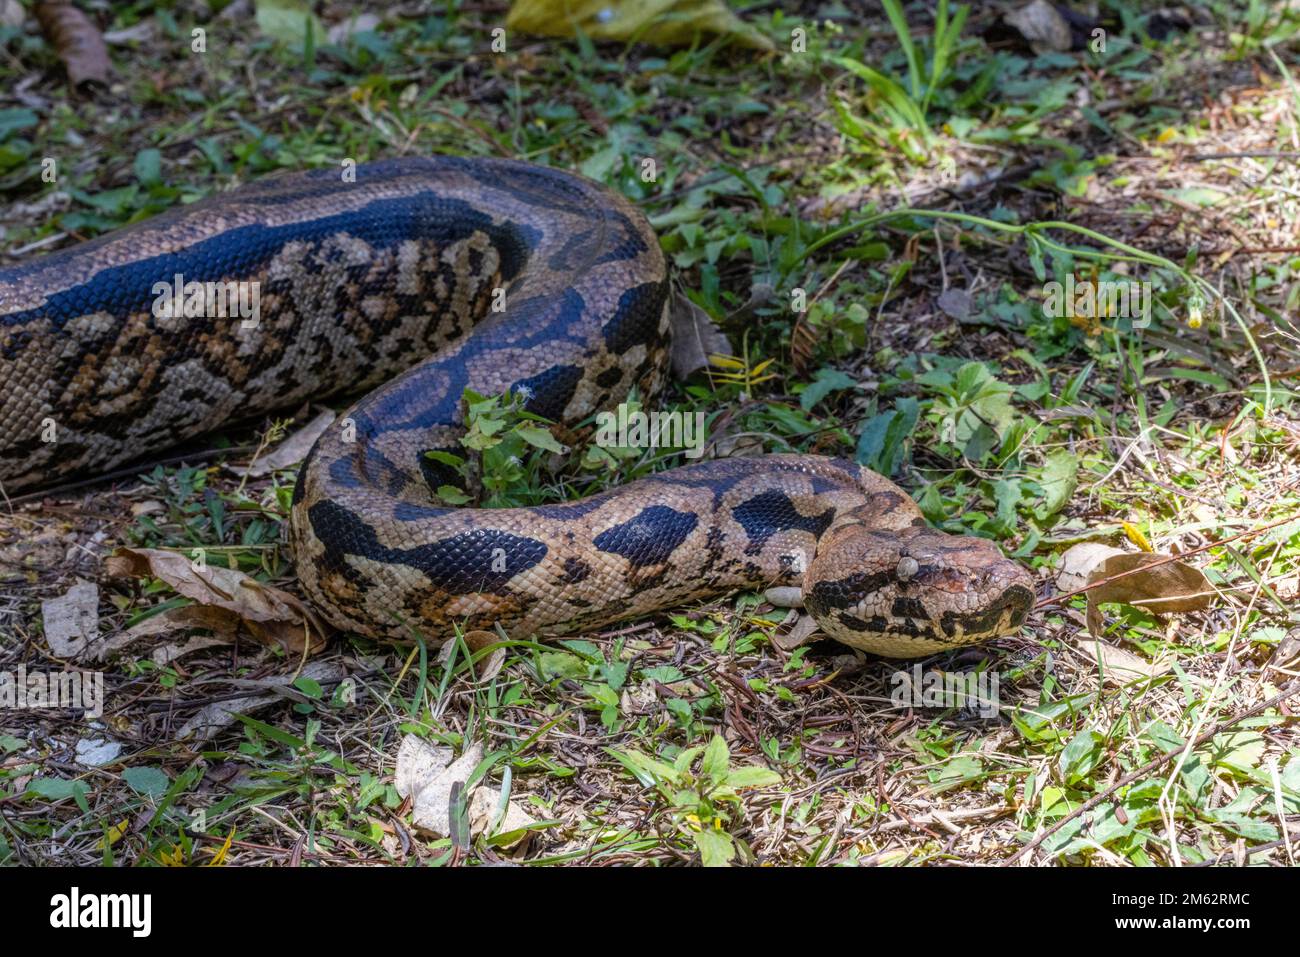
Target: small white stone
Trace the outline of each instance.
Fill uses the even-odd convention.
[[[774,586],[766,590],[764,594],[767,601],[777,607],[792,608],[803,608],[803,598],[802,589],[794,586]]]

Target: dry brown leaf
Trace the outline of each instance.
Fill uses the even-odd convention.
[[[1123,685],[1142,678],[1153,677],[1166,673],[1171,667],[1168,661],[1150,662],[1128,651],[1100,641],[1078,640],[1078,646],[1082,654],[1091,661],[1096,662],[1100,661],[1105,680],[1114,684]]]
[[[1102,633],[1103,621],[1099,605],[1109,601],[1143,608],[1155,614],[1163,614],[1203,610],[1210,605],[1215,593],[1214,588],[1200,570],[1180,561],[1169,561],[1170,556],[1146,552],[1125,552],[1095,543],[1084,543],[1071,547],[1063,556],[1057,585],[1064,592],[1073,591],[1121,574],[1121,578],[1096,585],[1087,592],[1087,628],[1094,639]]]
[[[506,658],[506,648],[496,648],[476,663],[475,668],[477,681],[486,681],[496,676],[503,666]],[[463,634],[462,638],[471,653],[476,653],[501,641],[500,636],[493,632],[482,630],[472,630]],[[455,641],[446,641],[439,651],[439,661],[444,665],[449,664],[457,645]]]
[[[726,336],[720,331],[706,312],[683,295],[674,292],[670,305],[671,345],[671,367],[675,381],[685,381],[692,373],[709,366],[708,356],[712,354],[732,355],[732,350]]]
[[[483,757],[482,744],[474,743],[455,761],[451,750],[408,733],[400,743],[394,774],[394,787],[401,796],[413,802],[413,824],[444,837],[450,830],[451,793],[456,783],[463,785]],[[482,833],[494,822],[500,803],[500,790],[481,783],[466,797],[471,833]],[[534,819],[511,802],[494,833],[514,831],[534,823]]]
[[[216,636],[195,636],[181,644],[171,643],[152,649],[150,656],[154,663],[162,667],[189,655],[209,648],[222,646],[227,643],[223,638]]]
[[[1279,643],[1269,660],[1270,665],[1279,668],[1287,666],[1295,659],[1300,658],[1300,629],[1292,629]]]
[[[1082,542],[1071,547],[1062,554],[1060,567],[1057,571],[1056,584],[1060,592],[1065,593],[1077,591],[1087,585],[1094,570],[1104,561],[1112,556],[1128,554],[1121,549],[1109,545],[1093,542]]]
[[[1088,593],[1097,602],[1115,601],[1140,606],[1158,614],[1202,610],[1210,606],[1215,591],[1202,571],[1183,562],[1165,560],[1171,557],[1152,553],[1127,553],[1106,559],[1094,573],[1093,582],[1132,571],[1117,580],[1100,585]]]
[[[207,605],[190,605],[164,611],[146,618],[130,628],[99,643],[91,650],[94,660],[102,660],[144,639],[159,635],[170,635],[194,629],[202,629],[211,632],[214,637],[210,639],[195,639],[182,647],[170,644],[154,649],[150,657],[160,665],[190,651],[233,642],[242,630],[242,620],[236,612],[223,608]]]
[[[74,659],[82,655],[88,647],[93,645],[98,637],[98,586],[92,583],[77,581],[63,596],[42,601],[42,619],[45,638],[52,653],[58,658]]]
[[[1069,51],[1072,45],[1072,37],[1069,23],[1053,5],[1045,0],[1034,1],[1004,16],[1005,21],[1023,35],[1036,53],[1050,51]]]
[[[247,466],[226,465],[228,470],[238,475],[252,477],[264,476],[275,470],[287,468],[296,465],[305,458],[318,438],[328,429],[335,419],[335,414],[330,410],[325,410],[301,429],[291,434],[271,452],[256,459]]]
[[[238,617],[234,616],[233,631],[230,622],[231,614],[223,609],[200,605],[193,605],[167,610],[146,618],[130,628],[112,636],[94,646],[88,655],[93,660],[103,660],[143,639],[161,634],[171,634],[197,628],[210,630],[220,636],[222,642],[230,640],[238,626]]]
[[[450,748],[434,744],[413,734],[406,734],[400,743],[394,774],[394,788],[402,798],[413,798],[448,767],[454,758],[454,754]]]
[[[488,786],[475,788],[469,803],[470,830],[472,834],[484,834],[489,837],[519,831],[536,823],[535,819],[513,801],[507,801],[503,814],[500,808],[501,790]],[[531,836],[532,831],[525,831],[501,846],[512,848],[525,844]],[[502,819],[497,821],[498,814]]]
[[[105,575],[110,578],[157,578],[205,608],[202,612],[193,611],[179,620],[189,622],[188,627],[203,627],[218,631],[239,625],[254,639],[266,645],[277,644],[290,654],[302,655],[305,643],[309,654],[322,649],[331,630],[316,613],[295,596],[276,588],[260,583],[237,570],[208,565],[196,569],[188,557],[180,553],[153,549],[118,548],[105,562]],[[166,623],[175,626],[178,620],[172,619]],[[238,618],[233,622],[230,613]]]
[[[809,641],[818,631],[818,622],[810,615],[800,615],[788,632],[776,634],[773,639],[774,643],[783,650],[791,651]]]
[[[35,12],[43,33],[63,62],[71,85],[76,88],[88,83],[108,84],[112,68],[107,52],[107,47],[99,30],[84,12],[69,2],[56,0],[41,0],[36,4]]]
[[[424,781],[414,795],[413,802],[412,824],[443,837],[451,835],[450,814],[453,790],[456,784],[464,785],[476,767],[483,759],[484,751],[481,743],[475,742],[458,758],[431,778]]]

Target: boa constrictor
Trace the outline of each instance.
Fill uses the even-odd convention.
[[[356,167],[352,182],[329,170],[269,178],[0,272],[0,482],[10,491],[115,466],[230,422],[316,398],[368,391],[317,443],[303,466],[293,497],[290,538],[303,588],[334,625],[367,635],[406,638],[417,628],[436,644],[456,627],[501,626],[512,636],[572,633],[742,588],[796,585],[824,632],[850,645],[891,657],[917,656],[1005,634],[1019,626],[1033,601],[1032,578],[987,541],[929,530],[912,500],[893,484],[849,461],[804,454],[718,459],[664,472],[583,500],[521,509],[447,508],[431,490],[448,481],[444,466],[426,451],[460,451],[463,391],[522,394],[530,411],[570,427],[619,402],[634,384],[651,396],[663,380],[668,343],[666,266],[649,224],[625,198],[577,176],[517,162],[441,157],[382,161]],[[212,319],[214,285],[194,299],[195,284],[242,283],[256,291],[254,312]]]

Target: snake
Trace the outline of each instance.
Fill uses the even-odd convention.
[[[824,634],[852,647],[894,659],[922,656],[1016,632],[1033,604],[1034,578],[988,539],[936,530],[904,489],[850,459],[797,453],[719,457],[671,468],[578,500],[507,508],[456,506],[438,491],[458,477],[447,455],[465,455],[466,395],[514,397],[525,411],[577,436],[631,393],[654,398],[669,379],[669,272],[647,217],[624,195],[576,174],[507,159],[436,156],[398,158],[270,176],[0,270],[0,485],[6,493],[80,475],[96,475],[223,426],[301,404],[359,397],[317,440],[298,472],[286,534],[303,592],[332,625],[363,636],[443,643],[460,630],[499,629],[510,638],[575,634],[744,590],[790,589]]]

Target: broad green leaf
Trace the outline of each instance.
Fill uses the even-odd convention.
[[[813,380],[803,391],[800,395],[800,405],[805,411],[809,411],[827,396],[833,392],[851,388],[856,384],[856,379],[836,369],[820,369]]]
[[[1067,784],[1072,785],[1085,781],[1101,760],[1104,739],[1100,733],[1092,730],[1084,730],[1075,735],[1062,751],[1059,760],[1061,772]]]
[[[301,0],[258,0],[256,7],[256,22],[261,32],[268,37],[283,42],[294,49],[303,49],[307,44],[310,29],[311,42],[316,45],[324,41],[326,32],[321,22],[311,11],[309,6]]]
[[[566,450],[554,438],[549,430],[542,427],[526,425],[519,425],[514,429],[518,435],[531,445],[554,453],[561,454]]]
[[[782,780],[780,775],[770,769],[758,766],[746,766],[731,771],[727,777],[726,784],[733,789],[740,789],[754,787],[767,787],[779,785]]]
[[[720,783],[726,780],[729,764],[729,751],[725,740],[721,735],[715,734],[706,749],[702,760],[701,771],[703,776],[715,783]]]
[[[148,766],[126,768],[123,772],[121,777],[136,792],[146,796],[156,798],[166,793],[170,783],[169,779],[160,768]]]
[[[1040,521],[1045,520],[1056,514],[1070,500],[1077,486],[1079,465],[1078,457],[1067,449],[1056,449],[1048,454],[1039,479],[1039,483],[1043,491],[1042,505],[1037,511],[1037,516]]]
[[[133,168],[138,181],[147,188],[162,184],[161,168],[161,155],[159,150],[154,148],[147,148],[139,152],[134,161]]]
[[[724,832],[710,828],[706,828],[693,835],[697,847],[700,852],[703,866],[708,867],[728,867],[736,854],[734,843],[730,835]]]

